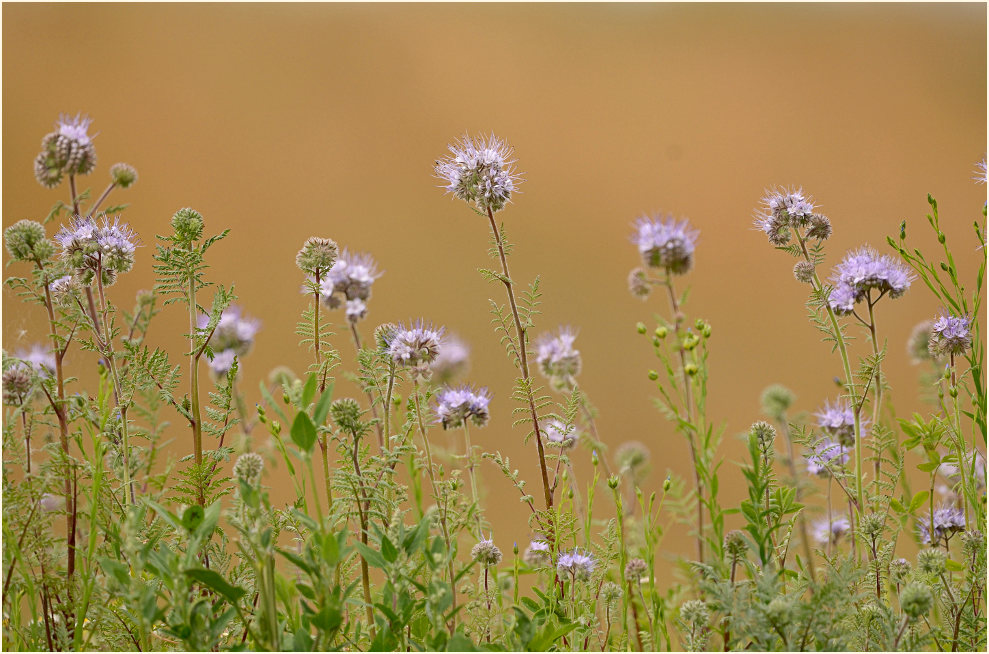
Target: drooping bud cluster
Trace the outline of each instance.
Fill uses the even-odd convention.
[[[627,280],[629,291],[633,296],[643,299],[647,298],[650,294],[652,289],[646,270],[640,267],[636,267],[630,271]]]
[[[475,206],[481,212],[498,212],[509,202],[522,180],[515,170],[512,148],[504,141],[492,134],[487,137],[471,137],[464,135],[459,141],[448,146],[450,154],[435,163],[435,175],[445,183],[444,188],[455,197]]]
[[[831,309],[838,314],[850,314],[854,309],[855,305],[870,296],[874,303],[880,296],[885,295],[895,299],[903,295],[909,288],[915,276],[902,264],[888,255],[881,255],[870,246],[863,246],[857,250],[851,251],[834,268],[831,279],[832,289],[828,299]],[[876,291],[877,295],[872,295],[872,291]]]
[[[544,333],[535,340],[536,356],[536,361],[541,372],[557,388],[562,388],[573,384],[573,380],[580,372],[582,363],[579,351],[573,347],[577,334],[571,327],[562,327],[555,333]]]
[[[762,200],[762,206],[756,213],[755,226],[766,234],[770,243],[778,247],[784,246],[790,241],[792,234],[791,230],[807,229],[806,236],[819,241],[825,240],[830,237],[832,230],[828,218],[814,211],[815,207],[812,197],[804,195],[802,188],[797,190],[778,188],[768,191]]]
[[[672,274],[683,274],[689,271],[692,266],[694,253],[699,231],[692,229],[688,220],[677,220],[671,215],[654,217],[646,216],[639,219],[635,225],[636,232],[633,239],[646,266],[657,268],[661,268]]]
[[[4,239],[7,249],[13,259],[17,261],[23,261],[44,262],[55,254],[55,246],[47,238],[45,228],[41,223],[31,220],[21,220],[4,230]]]
[[[104,214],[100,221],[79,216],[73,217],[55,236],[55,240],[62,249],[62,256],[71,267],[75,268],[78,281],[87,286],[92,284],[98,271],[102,274],[102,283],[106,286],[115,282],[118,274],[128,272],[134,266],[135,252],[140,240],[126,223],[121,223],[118,218],[111,219]]]
[[[253,345],[256,335],[260,328],[260,321],[245,315],[240,307],[233,305],[224,310],[216,327],[208,342],[215,356],[209,363],[211,371],[218,376],[223,376],[229,371],[235,357],[241,357],[247,354]],[[201,329],[207,327],[210,319],[206,316],[200,316],[198,325]]]
[[[437,403],[435,411],[438,420],[445,429],[457,428],[463,426],[465,421],[469,420],[478,427],[482,427],[487,424],[489,417],[489,403],[491,398],[490,394],[486,388],[475,389],[472,385],[465,384],[457,387],[446,387],[437,394]]]
[[[950,355],[960,355],[970,348],[972,343],[971,326],[971,320],[964,316],[955,316],[945,312],[934,321],[929,335],[928,349],[931,356],[936,359],[946,358]]]
[[[502,554],[500,550],[493,542],[494,541],[489,539],[480,541],[472,547],[471,554],[472,558],[484,566],[496,565],[502,561]]]
[[[66,115],[61,115],[55,125],[55,131],[42,138],[41,151],[35,159],[34,166],[35,177],[39,183],[47,188],[54,188],[60,183],[65,175],[76,175],[87,174],[92,171],[96,163],[96,152],[87,130],[92,121],[88,116],[77,115],[73,118]]]

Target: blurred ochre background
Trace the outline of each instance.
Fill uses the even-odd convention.
[[[579,326],[584,368],[580,381],[600,411],[601,435],[613,448],[627,439],[646,442],[653,452],[652,487],[658,487],[668,469],[688,475],[688,448],[652,406],[646,371],[656,365],[647,340],[635,334],[635,323],[667,309],[660,296],[643,304],[625,291],[625,274],[639,262],[629,239],[631,222],[644,211],[668,210],[689,217],[702,232],[694,271],[683,280],[693,289],[688,311],[713,323],[710,415],[726,428],[723,504],[739,498],[741,448],[734,436],[759,417],[759,395],[766,385],[780,381],[798,393],[798,410],[813,411],[836,392],[840,364],[805,319],[806,288],[792,280],[791,261],[751,228],[751,213],[769,184],[802,185],[834,221],[828,265],[862,242],[887,250],[885,239],[907,218],[910,243],[932,252],[936,244],[925,226],[926,193],[935,194],[964,279],[972,279],[980,257],[970,233],[987,193],[971,179],[986,150],[986,8],[984,4],[839,5],[455,4],[3,5],[3,226],[24,218],[43,218],[56,199],[69,199],[66,185],[49,192],[34,181],[31,162],[59,112],[91,114],[100,165],[80,186],[102,190],[114,161],[136,165],[140,182],[112,199],[131,204],[125,217],[144,239],[136,269],[111,290],[113,300],[129,309],[136,290],[151,287],[151,247],[175,209],[190,205],[205,214],[209,231],[234,230],[213,252],[210,280],[236,284],[241,306],[264,322],[253,352],[242,361],[249,404],[255,403],[257,383],[278,363],[302,372],[310,356],[295,345],[294,325],[304,304],[294,255],[307,236],[320,235],[374,254],[387,274],[376,283],[364,337],[380,322],[424,316],[463,336],[473,346],[471,380],[494,389],[492,424],[472,435],[481,448],[506,452],[537,492],[535,452],[510,425],[512,369],[490,328],[486,298],[505,299],[502,287],[485,283],[474,269],[487,265],[487,223],[438,190],[431,166],[458,134],[492,131],[512,141],[526,180],[514,204],[500,215],[516,248],[511,270],[519,281],[541,274],[546,297],[539,327]],[[919,409],[917,373],[904,352],[911,327],[940,308],[920,283],[903,298],[879,305],[880,330],[889,343],[888,371],[900,415]],[[493,465],[482,472],[495,539],[505,551],[527,538],[526,511]],[[3,338],[8,351],[43,340],[42,314],[4,293]],[[185,315],[175,306],[161,314],[149,338],[180,356]],[[685,529],[676,529],[663,544],[672,555],[693,553]],[[337,346],[353,370],[352,346],[336,312]],[[581,454],[577,474],[586,476],[591,465]]]

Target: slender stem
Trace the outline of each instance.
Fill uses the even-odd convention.
[[[194,459],[197,466],[201,466],[203,457],[202,450],[202,424],[199,394],[199,361],[202,350],[196,346],[197,321],[196,280],[194,275],[190,274],[188,282],[189,331],[190,349],[190,391],[191,425],[193,433]],[[205,497],[204,490],[201,486],[198,490],[200,506],[205,506]],[[190,241],[188,249],[192,250],[194,246]]]
[[[368,387],[365,391],[369,404],[379,441],[379,446],[383,452],[385,446],[385,439],[383,427],[379,417],[375,400],[371,391]],[[356,322],[352,321],[348,320],[358,355],[362,348],[362,344],[359,333],[356,327]]]
[[[512,311],[518,344],[518,360],[526,387],[531,389],[531,384],[527,356],[527,346],[525,330],[522,326],[517,307],[513,285],[509,271],[506,255],[500,232],[494,219],[492,210],[488,207],[487,213],[495,242],[498,250],[503,273],[503,281]],[[553,493],[550,486],[549,477],[545,459],[544,447],[537,413],[531,391],[526,393],[536,442],[544,494],[544,498],[547,510],[553,508]]]
[[[358,440],[355,436],[353,441],[352,455],[355,472],[358,480],[360,497],[357,504],[361,526],[361,540],[365,547],[368,543],[368,514],[369,504],[359,461],[358,446]],[[369,568],[364,556],[360,554],[361,565],[362,583],[366,615],[372,639],[375,637],[375,633],[369,577]]]
[[[317,374],[320,375],[320,387],[319,387],[321,394],[325,389],[325,377],[320,373],[321,361],[321,356],[320,347],[321,343],[320,322],[320,281],[321,271],[317,268],[315,271],[315,284],[313,296],[313,321],[314,345]]]
[[[386,442],[391,438],[390,429],[390,420],[392,409],[392,401],[396,369],[394,360],[390,359],[390,365],[388,383],[386,394],[384,409],[384,437]]]
[[[876,323],[874,309],[875,304],[879,298],[874,302],[869,291],[866,298],[868,307],[870,338],[872,346],[873,355],[876,361],[874,373],[875,381],[874,386],[873,411],[872,424],[874,428],[878,425],[883,397],[883,383],[881,365],[879,354]],[[876,452],[875,475],[876,483],[880,478],[881,452]]]
[[[953,430],[956,436],[956,455],[958,459],[957,466],[962,492],[960,493],[966,524],[968,524],[969,512],[969,504],[968,499],[969,485],[967,477],[968,471],[964,455],[964,439],[961,433],[961,429],[955,361],[955,355],[952,351],[949,355],[950,377],[951,388],[949,390],[952,397],[953,415]],[[973,464],[978,460],[978,451],[973,445]]]
[[[74,174],[69,174],[69,183],[72,207],[74,216],[79,214],[79,208],[76,189],[75,178]]]
[[[800,479],[797,473],[792,436],[787,419],[785,415],[781,415],[778,422],[786,440],[787,450],[787,462],[793,484],[795,491],[795,501],[799,503],[802,495],[800,484]],[[799,523],[804,550],[807,561],[807,566],[812,582],[816,582],[816,576],[813,563],[811,544],[810,543],[805,515],[801,512],[799,518]]]
[[[690,378],[686,371],[686,352],[680,344],[678,350],[681,366],[684,388],[684,398],[687,421],[692,427],[686,434],[688,440],[694,471],[697,496],[697,541],[698,561],[704,562],[704,491],[700,473],[700,464],[698,448],[695,439],[693,416],[692,387]],[[680,310],[671,275],[668,271],[663,282],[667,290],[673,316],[675,332],[679,340],[682,323],[684,318]]]
[[[472,496],[473,502],[475,506],[475,515],[477,519],[478,537],[479,540],[483,540],[481,510],[477,485],[475,469],[474,453],[470,438],[468,420],[465,419],[463,423],[464,432],[466,447],[467,467],[471,482]]]
[[[26,474],[31,475],[31,436],[26,413],[21,406],[21,412],[22,426],[24,435],[26,459]]]
[[[110,194],[116,186],[116,182],[111,182],[106,188],[101,195],[92,206],[87,216],[88,218],[92,218],[100,206]]]

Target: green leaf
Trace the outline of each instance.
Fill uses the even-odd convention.
[[[205,516],[205,511],[200,505],[190,505],[183,511],[181,519],[183,525],[189,532],[194,532],[198,526],[202,523]]]
[[[925,472],[930,472],[936,470],[940,466],[940,462],[928,462],[926,463],[920,464],[917,466],[918,470]]]
[[[946,566],[947,570],[952,571],[960,571],[964,570],[964,566],[961,563],[954,560],[948,559],[946,562]]]
[[[398,557],[398,550],[390,541],[387,536],[383,536],[381,543],[381,552],[385,560],[390,563],[394,563]]]
[[[301,408],[306,409],[314,398],[317,391],[317,380],[315,374],[311,374],[308,378],[304,387],[301,400]]]
[[[368,564],[373,567],[384,569],[388,567],[387,562],[380,552],[360,542],[355,542],[355,545],[361,555]]]
[[[99,560],[101,566],[107,574],[115,579],[125,588],[129,586],[130,582],[129,568],[125,565],[115,560],[107,558],[103,558]]]
[[[299,411],[296,415],[290,430],[292,440],[300,449],[307,453],[311,451],[316,441],[317,435],[316,429],[310,417],[303,411]]]
[[[228,583],[221,575],[214,571],[203,568],[195,568],[185,570],[185,574],[195,580],[211,589],[226,599],[232,604],[236,603],[238,599],[244,595],[246,591],[238,587],[235,587]]]
[[[930,493],[927,490],[916,493],[911,500],[909,506],[909,510],[910,512],[914,511],[926,503]]]
[[[313,413],[313,422],[318,426],[324,423],[330,407],[332,396],[332,385],[322,393]]]

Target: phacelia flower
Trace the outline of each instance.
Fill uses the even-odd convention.
[[[78,115],[73,118],[66,115],[61,115],[55,125],[55,131],[46,135],[42,141],[42,150],[35,159],[34,166],[36,179],[45,187],[52,188],[60,183],[64,175],[78,175],[90,173],[96,164],[96,153],[88,129],[92,121],[89,117]]]
[[[770,243],[778,247],[786,245],[791,237],[791,229],[809,228],[806,236],[819,240],[826,240],[831,234],[830,223],[827,218],[814,212],[815,206],[811,197],[804,194],[802,189],[775,188],[768,191],[762,200],[762,206],[757,210],[754,223],[757,229],[765,233]]]
[[[315,277],[318,271],[321,276],[334,266],[338,257],[338,246],[331,238],[310,237],[296,255],[297,266],[304,272]]]
[[[652,288],[646,270],[640,267],[636,267],[630,271],[627,281],[629,292],[634,296],[644,300],[650,295]]]
[[[786,412],[792,405],[796,398],[793,392],[786,387],[779,384],[774,384],[764,389],[761,398],[761,403],[763,412],[774,419],[780,421],[784,418]]]
[[[548,542],[540,540],[533,540],[530,543],[523,556],[524,561],[531,567],[543,567],[548,565],[551,561],[551,547]]]
[[[464,135],[459,141],[448,146],[450,154],[435,163],[435,176],[444,182],[444,188],[455,197],[475,206],[482,212],[496,212],[502,209],[512,198],[522,180],[516,170],[513,149],[505,142],[492,134],[487,137],[471,137]]]
[[[873,302],[883,295],[888,295],[892,298],[897,298],[903,295],[912,283],[914,276],[904,265],[888,255],[881,255],[868,245],[846,254],[845,258],[834,268],[831,280],[833,288],[829,297],[829,303],[833,311],[840,314],[852,313],[856,304],[870,296]],[[878,291],[878,296],[872,296],[872,290]]]
[[[448,334],[441,340],[439,353],[430,366],[432,372],[439,383],[448,383],[458,375],[464,373],[469,367],[469,358],[470,350],[466,343],[454,334]]]
[[[684,274],[690,270],[699,231],[691,229],[689,222],[685,219],[678,222],[672,215],[652,217],[642,217],[636,223],[633,239],[645,264],[650,267],[662,268],[673,274]]]
[[[138,173],[134,167],[125,163],[117,163],[111,166],[110,171],[111,179],[114,184],[124,189],[128,188],[134,184],[138,178]]]
[[[557,333],[544,333],[535,340],[536,356],[536,361],[542,374],[550,380],[554,386],[561,387],[570,385],[581,370],[581,359],[579,351],[573,347],[577,335],[575,331],[568,327],[561,327]]]
[[[103,215],[100,221],[75,215],[55,236],[55,240],[62,249],[62,255],[69,264],[78,270],[77,279],[85,285],[91,284],[98,270],[103,273],[103,285],[115,282],[117,274],[129,271],[134,265],[135,252],[139,242],[137,235],[126,223],[121,223],[118,218],[113,218]]]
[[[933,510],[933,530],[930,516],[924,516],[918,519],[918,531],[922,542],[926,544],[935,545],[943,541],[947,541],[955,534],[965,529],[965,517],[962,509],[950,506],[943,506]]]
[[[79,289],[79,285],[76,279],[73,275],[64,275],[54,280],[49,284],[49,288],[54,304],[64,305],[71,301],[72,297]]]
[[[812,284],[815,271],[815,267],[813,263],[806,261],[799,261],[794,265],[793,272],[794,277],[798,282]]]
[[[632,558],[627,563],[624,572],[624,577],[626,581],[638,583],[648,571],[648,567],[645,561],[639,558]]]
[[[904,587],[900,594],[899,600],[900,606],[904,614],[914,619],[927,614],[931,609],[934,599],[931,591],[927,585],[919,582],[911,582]]]
[[[465,421],[469,420],[478,427],[482,427],[487,424],[489,417],[489,410],[490,394],[486,388],[476,389],[469,385],[465,384],[457,387],[446,387],[437,394],[437,403],[435,410],[438,421],[442,423],[444,429],[456,428],[463,426]]]
[[[843,400],[833,402],[827,401],[822,410],[815,414],[818,426],[828,435],[845,447],[850,447],[854,445],[855,435],[855,418],[851,406]]]
[[[926,574],[939,575],[946,570],[947,554],[945,551],[939,548],[923,549],[918,554],[917,566],[920,571]]]
[[[596,566],[596,562],[593,557],[577,548],[574,548],[571,552],[561,553],[557,562],[557,567],[560,572],[568,574],[579,580],[586,580],[590,578]]]
[[[2,393],[4,405],[19,406],[25,402],[34,385],[35,375],[28,365],[19,361],[14,361],[2,372]]]
[[[944,358],[950,355],[961,355],[971,347],[972,338],[970,329],[971,321],[968,317],[952,315],[945,311],[932,325],[928,345],[929,352],[933,358],[938,359]]]
[[[428,366],[435,360],[439,353],[440,345],[444,330],[440,327],[436,328],[420,319],[407,325],[399,325],[392,334],[388,351],[394,362],[399,365],[408,367],[420,375],[429,377],[430,373]]]
[[[820,476],[826,476],[830,475],[830,471],[834,466],[846,464],[849,459],[849,454],[840,443],[828,439],[824,439],[814,447],[812,452],[805,455],[807,468],[808,473]]]
[[[706,603],[702,600],[695,600],[685,601],[680,609],[680,619],[689,626],[706,625],[710,617],[710,613]]]
[[[252,486],[256,486],[260,480],[264,465],[263,458],[258,454],[251,452],[240,455],[234,465],[233,470],[234,477]]]
[[[929,348],[932,328],[934,323],[932,320],[926,320],[915,325],[908,339],[907,346],[907,352],[910,357],[912,363],[916,365],[924,361],[937,360],[931,353]]]
[[[13,259],[19,261],[45,261],[55,253],[55,246],[47,239],[45,227],[40,222],[24,219],[7,228],[4,232],[4,241],[7,249]]]
[[[911,563],[905,558],[898,558],[890,562],[889,576],[890,580],[894,585],[899,586],[905,583],[908,577],[912,567]]]
[[[846,534],[850,531],[851,525],[848,519],[844,517],[837,517],[830,521],[826,518],[816,521],[813,526],[813,532],[814,538],[818,543],[823,545],[828,543],[835,544]]]
[[[355,324],[367,315],[367,305],[364,300],[357,299],[352,300],[347,300],[345,304],[345,316],[350,323]]]
[[[548,441],[557,445],[565,449],[569,449],[573,447],[579,439],[580,433],[573,425],[569,425],[555,418],[552,418],[545,421],[540,424],[540,429]]]
[[[974,181],[980,184],[987,184],[987,162],[984,157],[982,160],[976,163],[975,175],[973,177]]]
[[[226,376],[234,364],[234,362],[238,355],[233,349],[227,349],[215,353],[212,359],[208,363],[210,369],[214,375],[218,378]]]
[[[974,475],[972,479],[978,490],[984,490],[986,486],[986,460],[984,456],[979,450],[970,451],[963,455],[963,459],[965,472],[971,474],[974,470]],[[937,471],[954,485],[960,484],[962,479],[956,464],[948,461],[942,461]]]
[[[345,248],[342,253],[333,265],[327,272],[320,284],[320,289],[324,303],[330,308],[335,308],[347,301],[358,299],[366,302],[371,297],[372,283],[384,273],[378,271],[376,262],[368,253],[351,253]]]
[[[55,357],[51,350],[46,346],[35,344],[27,351],[21,350],[14,354],[14,358],[18,359],[29,365],[34,374],[44,377],[48,377],[54,375],[56,370],[56,364]]]
[[[209,341],[210,346],[214,353],[214,357],[210,363],[210,367],[213,373],[218,376],[226,375],[233,363],[234,357],[242,357],[250,351],[260,327],[259,321],[244,314],[240,307],[233,305],[224,310]],[[209,323],[209,316],[199,316],[199,329],[206,329]]]
[[[485,566],[497,565],[502,559],[502,554],[499,548],[489,539],[480,541],[472,547],[471,554],[472,558]]]

